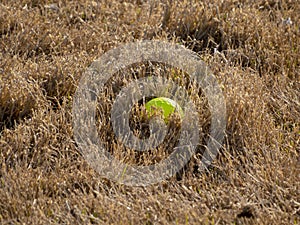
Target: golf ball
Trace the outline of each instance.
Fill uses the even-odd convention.
[[[182,109],[178,103],[177,105],[177,102],[171,99],[164,97],[159,97],[151,100],[146,103],[145,106],[148,116],[153,116],[155,112],[155,111],[159,110],[162,111],[164,120],[167,121],[172,113],[177,112],[181,117],[182,118],[184,114]]]

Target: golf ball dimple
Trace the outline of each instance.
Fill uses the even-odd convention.
[[[157,109],[162,111],[165,121],[169,121],[168,120],[172,113],[177,112],[178,112],[181,117],[183,117],[183,111],[179,104],[175,101],[169,98],[163,97],[157,97],[159,98],[155,98],[146,103],[145,107],[147,112],[148,116],[153,116],[153,115]]]

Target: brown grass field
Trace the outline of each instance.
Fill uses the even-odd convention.
[[[296,0],[230,0],[226,1],[212,0],[159,1],[155,0],[99,1],[81,0],[77,1],[55,0],[0,0],[0,224],[300,224],[300,12],[300,2]],[[121,45],[136,40],[160,40],[178,43],[195,52],[212,70],[224,92],[227,109],[227,125],[224,143],[217,158],[205,173],[197,173],[197,154],[181,173],[161,183],[144,187],[134,187],[122,185],[101,177],[84,159],[74,140],[72,122],[72,106],[74,94],[82,76],[89,65],[107,51]],[[122,147],[108,140],[106,145],[121,159]],[[163,158],[164,151],[156,152],[156,158]],[[147,157],[143,157],[139,163],[147,163]],[[111,130],[105,128],[108,137]],[[109,98],[104,96],[104,102]]]

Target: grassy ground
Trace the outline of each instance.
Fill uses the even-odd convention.
[[[300,61],[300,4],[298,0],[264,0],[222,1],[214,0],[192,1],[98,1],[32,0],[1,0],[0,5],[0,210],[0,224],[7,224],[300,224],[300,218]],[[210,66],[223,89],[226,100],[228,121],[225,140],[219,156],[208,173],[200,174],[188,167],[181,177],[174,178],[156,185],[136,188],[120,185],[100,177],[83,158],[74,140],[72,128],[72,100],[78,83],[86,68],[106,51],[124,43],[145,39],[165,40],[182,44],[194,51]]]

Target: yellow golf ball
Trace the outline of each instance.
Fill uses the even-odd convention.
[[[175,101],[169,98],[163,97],[157,97],[159,98],[155,98],[147,102],[145,105],[146,110],[149,117],[153,116],[157,110],[160,110],[162,112],[164,120],[167,121],[168,121],[172,113],[177,112],[181,117],[182,118],[184,114],[182,109],[179,104]]]

